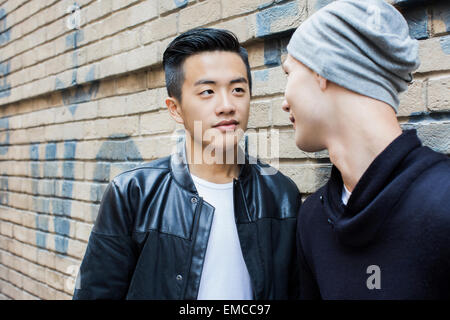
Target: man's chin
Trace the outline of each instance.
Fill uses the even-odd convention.
[[[311,152],[317,152],[321,151],[325,149],[323,146],[320,146],[312,141],[308,141],[307,139],[301,139],[297,137],[296,140],[296,147],[305,152],[313,153]]]

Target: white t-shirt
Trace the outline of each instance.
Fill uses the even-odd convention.
[[[204,200],[215,208],[214,215],[209,237],[200,283],[198,295],[198,300],[251,300],[253,297],[250,277],[244,261],[236,227],[233,203],[233,182],[222,184],[217,184],[206,181],[195,176],[191,175],[198,193]]]
[[[349,199],[351,195],[351,192],[346,188],[344,184],[343,183],[343,188],[342,192],[341,199],[345,206],[346,205],[347,205]]]

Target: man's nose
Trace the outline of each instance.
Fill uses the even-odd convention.
[[[284,99],[282,104],[282,108],[285,112],[289,112],[290,111],[290,107],[286,99]]]
[[[234,113],[236,109],[231,99],[227,94],[222,94],[220,99],[219,104],[216,110],[216,111],[218,114],[227,113]]]

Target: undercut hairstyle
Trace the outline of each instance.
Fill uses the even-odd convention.
[[[182,98],[182,86],[184,82],[184,73],[183,69],[184,61],[190,56],[204,52],[223,51],[237,53],[242,59],[246,67],[248,83],[251,95],[252,85],[251,74],[247,50],[240,45],[238,39],[235,34],[229,31],[221,29],[205,28],[198,28],[187,31],[175,38],[169,45],[165,51],[163,57],[163,67],[165,72],[166,86],[169,97],[176,98],[180,103]]]

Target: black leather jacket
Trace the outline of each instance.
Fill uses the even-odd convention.
[[[196,299],[214,211],[214,207],[206,202],[198,195],[185,160],[185,152],[183,147],[181,152],[149,163],[123,173],[114,178],[105,191],[97,218],[79,272],[73,299]],[[292,299],[298,297],[298,275],[295,236],[297,215],[301,202],[300,194],[295,184],[279,172],[273,175],[261,174],[268,166],[261,163],[251,164],[246,156],[246,164],[242,165],[238,179],[234,180],[233,190],[236,225],[245,263],[249,271],[255,299]]]

